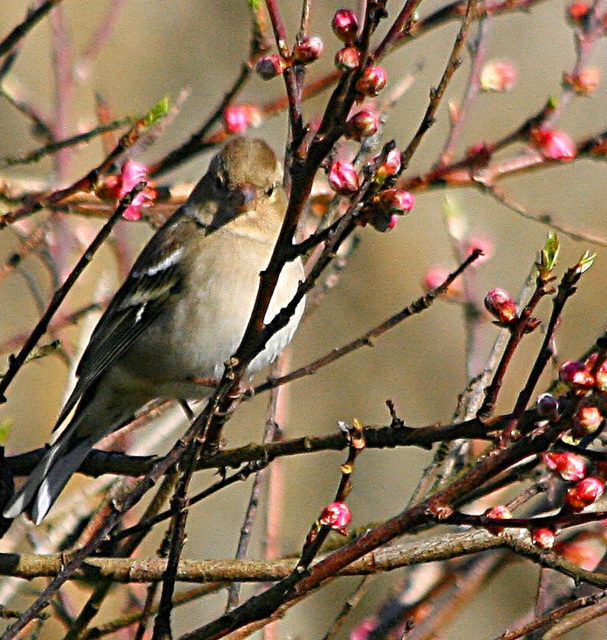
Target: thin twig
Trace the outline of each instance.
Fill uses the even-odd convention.
[[[272,388],[315,373],[321,368],[364,346],[372,346],[372,340],[378,337],[404,320],[429,308],[437,297],[443,294],[458,276],[480,256],[481,252],[473,252],[454,272],[449,275],[443,283],[400,311],[355,340],[341,347],[334,349],[325,355],[311,363],[279,378],[271,379],[259,385],[253,390],[256,394]]]
[[[338,615],[335,619],[331,627],[325,635],[322,640],[332,640],[339,632],[341,628],[346,621],[349,615],[357,606],[369,587],[371,583],[369,576],[365,576],[360,582],[353,593],[344,604]]]
[[[14,47],[39,21],[43,19],[50,10],[61,2],[61,0],[46,0],[33,11],[30,11],[24,21],[15,27],[0,43],[0,56],[4,55]]]
[[[486,57],[487,40],[490,26],[490,16],[487,14],[479,19],[478,33],[475,42],[470,46],[472,62],[467,85],[463,99],[457,108],[449,136],[444,146],[439,163],[441,166],[451,161],[457,144],[461,136],[465,124],[480,88],[480,77]]]
[[[100,135],[109,131],[113,131],[126,125],[133,124],[134,120],[131,118],[126,118],[106,124],[100,125],[86,132],[70,137],[66,139],[57,141],[23,155],[4,158],[0,160],[0,169],[16,165],[24,164],[28,164],[39,161],[46,156],[53,154],[62,149],[68,148],[91,140]]]
[[[235,559],[241,559],[246,558],[251,537],[253,525],[256,518],[260,498],[267,483],[267,466],[257,472],[255,476],[239,537]],[[275,390],[271,395],[269,400],[264,432],[262,442],[267,443],[273,442],[279,429],[276,419],[280,395],[279,390]],[[240,583],[232,583],[229,588],[226,608],[227,612],[239,604]]]
[[[153,604],[148,611],[136,611],[125,615],[100,625],[96,627],[92,627],[84,631],[81,640],[93,640],[114,633],[139,622],[157,613],[158,608],[157,604]],[[176,607],[193,601],[203,596],[211,594],[223,587],[223,583],[217,584],[210,583],[187,590],[176,595],[173,604]]]
[[[564,618],[573,612],[595,605],[605,598],[607,594],[606,590],[601,592],[578,598],[561,606],[555,608],[543,616],[532,621],[516,629],[497,636],[494,640],[515,640],[540,629],[553,627],[557,622],[561,622]]]
[[[80,81],[88,77],[91,68],[95,60],[109,40],[112,34],[115,25],[121,10],[128,0],[111,0],[108,5],[103,17],[97,23],[97,27],[94,33],[85,47],[81,56],[77,63],[77,74]]]
[[[150,127],[157,124],[160,119],[167,113],[167,101],[163,99],[133,125],[121,138],[113,150],[99,165],[68,187],[46,194],[40,194],[28,199],[27,203],[16,209],[7,213],[0,217],[0,229],[1,229],[21,218],[32,214],[48,206],[56,205],[79,191],[89,191],[93,190],[100,177],[109,171],[114,165],[140,138]]]
[[[469,28],[474,15],[474,11],[477,0],[468,0],[467,8],[447,64],[437,88],[431,90],[429,103],[422,121],[410,143],[402,154],[402,162],[404,167],[408,166],[410,161],[426,133],[433,123],[436,112],[446,89],[453,75],[461,62],[461,53],[465,45]]]
[[[55,88],[54,93],[54,115],[51,122],[52,131],[55,140],[61,140],[67,137],[68,128],[71,112],[73,108],[75,86],[73,74],[73,42],[67,27],[65,13],[62,6],[57,6],[50,16],[52,39],[53,68]],[[68,173],[70,156],[66,148],[61,148],[54,154],[53,159],[56,179],[60,183],[64,181]],[[61,225],[61,220],[56,221]]]

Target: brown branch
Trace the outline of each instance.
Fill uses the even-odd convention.
[[[478,515],[456,512],[445,518],[444,523],[463,526],[492,527],[502,529],[517,528],[531,530],[539,528],[563,529],[600,521],[607,518],[607,511],[592,511],[580,513],[571,513],[564,511],[555,515],[514,518],[506,520],[487,516],[483,514]]]
[[[4,55],[12,49],[20,40],[24,38],[27,34],[39,21],[43,19],[50,10],[61,2],[61,0],[46,0],[34,10],[29,12],[25,20],[15,27],[0,43],[0,56]]]
[[[367,426],[363,432],[367,448],[377,449],[413,446],[429,449],[435,444],[465,438],[491,440],[509,422],[510,414],[494,418],[488,425],[475,418],[459,423],[443,425],[434,424],[420,427],[409,427],[400,423],[383,427]],[[347,447],[347,437],[341,432],[321,437],[308,436],[266,444],[252,444],[235,449],[216,452],[211,457],[198,460],[197,469],[234,468],[247,463],[267,463],[275,458],[324,451],[341,451]],[[131,456],[123,453],[92,450],[78,472],[95,478],[104,474],[140,476],[150,473],[159,460],[158,456]],[[46,449],[42,448],[23,454],[7,457],[4,462],[14,475],[20,476],[29,474],[45,453]],[[521,417],[520,428],[526,431],[540,418],[534,410],[529,410]]]
[[[593,244],[599,246],[607,247],[607,237],[590,233],[554,220],[553,215],[547,211],[536,214],[530,212],[523,206],[516,202],[500,188],[495,185],[488,185],[485,187],[477,185],[481,189],[496,200],[525,219],[538,223],[572,239],[576,241],[581,241]]]
[[[398,41],[403,41],[407,35],[413,21],[413,16],[422,0],[407,0],[404,5],[399,14],[391,26],[387,34],[373,53],[372,57],[374,61],[378,61],[388,54]]]
[[[304,132],[301,108],[301,90],[305,74],[304,66],[290,64],[290,54],[287,39],[286,28],[280,12],[277,0],[266,0],[265,3],[274,34],[277,48],[282,59],[288,63],[283,73],[283,77],[288,104],[291,139],[287,145],[288,149],[297,148],[301,143]],[[286,169],[288,170],[288,163]]]
[[[484,531],[475,531],[462,534],[449,533],[420,540],[387,546],[376,550],[338,573],[338,576],[367,575],[427,562],[445,560],[457,555],[466,555],[503,547],[506,543],[498,537]],[[182,582],[220,582],[224,584],[231,582],[272,582],[289,576],[298,564],[298,558],[286,558],[277,560],[201,560],[183,559],[179,561],[177,579]],[[79,569],[69,577],[73,581],[107,580],[117,583],[141,583],[162,581],[167,567],[167,560],[159,558],[122,558],[94,556],[86,560]],[[55,576],[61,568],[64,557],[60,554],[41,555],[35,554],[0,554],[0,575],[6,575],[27,579]],[[321,556],[320,561],[328,556]]]
[[[495,450],[480,460],[473,469],[456,480],[448,487],[438,492],[432,497],[364,533],[353,541],[312,567],[307,574],[288,578],[278,583],[259,596],[254,597],[230,613],[183,636],[182,640],[204,640],[223,637],[228,633],[262,618],[266,618],[284,604],[303,596],[367,553],[379,547],[427,522],[429,514],[433,514],[440,522],[441,514],[448,515],[453,502],[480,486],[495,475],[528,456],[546,449],[562,432],[563,426],[543,424],[504,450]],[[576,404],[569,411],[570,415],[576,408]]]
[[[44,242],[48,226],[44,223],[39,225],[30,233],[26,237],[22,238],[20,247],[12,253],[4,265],[0,266],[0,281],[2,280],[19,267],[24,258],[32,252],[36,251]]]
[[[22,98],[16,96],[10,93],[3,84],[0,84],[0,95],[5,98],[8,102],[31,121],[31,125],[34,131],[42,138],[46,139],[49,143],[53,142],[53,134],[49,124],[43,116],[38,111],[35,107],[27,102]],[[0,73],[6,69],[4,64]]]
[[[260,498],[268,485],[268,469],[266,465],[256,471],[250,493],[249,499],[240,531],[235,559],[242,559],[247,557],[253,526],[257,516]],[[286,390],[282,388],[273,390],[268,403],[263,438],[263,444],[270,443],[276,439],[280,439],[281,432],[278,420],[279,409],[284,409],[285,404]],[[232,583],[229,588],[226,608],[227,612],[239,604],[240,590],[240,583]],[[280,370],[286,354],[281,354],[271,370]],[[302,15],[302,21],[306,18]]]
[[[94,582],[95,588],[77,617],[70,625],[69,631],[65,636],[64,640],[77,640],[82,637],[82,633],[88,628],[93,618],[97,615],[102,603],[112,588],[114,581],[99,579]],[[166,476],[142,517],[142,520],[150,519],[159,512],[170,493],[174,489],[175,473]],[[128,558],[133,554],[149,532],[149,528],[136,536],[132,537],[115,551],[115,556],[119,558]],[[112,548],[112,544],[109,540],[105,547]],[[97,513],[103,519],[103,514]]]

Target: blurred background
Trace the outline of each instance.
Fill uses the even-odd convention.
[[[135,158],[150,163],[188,138],[219,103],[249,53],[249,16],[246,1],[136,0],[115,3],[120,9],[108,43],[92,66],[81,68],[67,127],[70,135],[95,125],[95,93],[102,95],[117,117],[142,114],[165,95],[175,99],[186,87],[191,93],[173,124],[154,145]],[[283,425],[285,438],[333,433],[339,420],[381,425],[390,423],[385,401],[391,399],[404,422],[416,426],[450,421],[459,394],[466,388],[463,313],[459,305],[439,300],[430,310],[400,325],[374,343],[289,387],[289,414]],[[446,189],[416,194],[416,208],[386,235],[367,228],[359,231],[360,244],[335,288],[301,328],[291,350],[291,366],[302,365],[358,336],[421,295],[423,277],[432,266],[457,266],[445,223]],[[549,0],[524,12],[492,18],[487,42],[489,59],[510,59],[518,68],[518,81],[509,93],[480,95],[467,122],[458,152],[473,144],[502,137],[560,93],[562,74],[571,70],[575,60],[574,42],[564,3]],[[604,162],[581,161],[516,176],[500,183],[510,197],[537,217],[548,213],[558,224],[607,241],[607,171]],[[479,298],[492,287],[503,287],[517,296],[550,229],[526,219],[475,189],[450,189],[450,206],[460,212],[472,235],[490,239],[494,255],[476,271]],[[437,86],[459,26],[450,22],[392,54],[386,61],[390,90],[412,72],[413,84],[390,112],[383,137],[404,149],[421,121],[431,87]],[[0,417],[12,423],[7,453],[23,452],[47,442],[71,374],[61,358],[47,358],[25,367],[11,387]],[[426,451],[367,451],[359,458],[349,501],[356,527],[395,515],[406,503],[431,455]],[[321,508],[333,498],[344,454],[329,453],[282,461],[285,485],[280,542],[284,553],[296,552]],[[559,359],[577,358],[604,331],[607,284],[607,254],[603,247],[562,235],[561,273],[588,248],[599,256],[567,308],[558,337]],[[536,590],[537,570],[517,562],[496,577],[462,619],[452,621],[445,638],[492,638],[526,612]],[[250,486],[245,482],[198,506],[190,520],[185,557],[233,557]],[[49,20],[42,21],[27,38],[5,84],[49,115],[55,100]],[[37,258],[31,256],[1,284],[0,339],[3,343],[31,330],[39,316],[41,303],[24,284],[34,278],[46,302],[53,291],[46,271]],[[345,579],[290,611],[278,633],[283,636],[320,638],[355,584]],[[438,157],[449,129],[448,102],[459,103],[469,75],[469,57],[465,55],[431,128],[406,173],[411,176],[429,169]],[[558,125],[576,140],[607,129],[607,89],[603,81],[592,97],[576,98]],[[0,100],[0,156],[14,156],[39,146],[26,119],[5,101]],[[75,53],[84,51],[110,3],[62,2]],[[109,249],[103,250],[63,308],[76,309],[87,296],[114,291],[119,281]],[[262,438],[267,396],[259,396],[240,409],[224,433],[229,448]],[[309,80],[330,71],[339,43],[330,30],[331,17],[341,2],[313,3],[310,32],[324,38],[325,55],[307,70]],[[539,334],[530,336],[511,367],[498,410],[507,412],[542,340]],[[225,599],[223,595],[179,609],[175,624],[182,633],[222,610]],[[100,143],[94,142],[72,153],[68,181],[83,175],[103,159]],[[266,82],[254,77],[239,100],[262,104],[284,93],[280,78]],[[377,578],[344,634],[382,601],[397,574]],[[160,179],[164,185],[196,182],[205,170],[209,157],[202,155]],[[285,113],[266,120],[256,132],[282,154],[286,135]],[[4,170],[0,178],[52,180],[52,161]],[[11,0],[0,11],[0,37],[22,20],[30,3]],[[133,258],[151,231],[144,223],[125,223]],[[280,3],[292,42],[298,26],[300,2],[287,0]],[[477,356],[482,363],[499,331],[487,319]],[[9,229],[0,234],[0,263],[4,263],[19,243]],[[89,317],[65,335],[82,346],[94,322]],[[321,114],[327,92],[305,103],[306,119]],[[588,64],[606,69],[607,42],[601,41]],[[90,238],[99,221],[77,220],[79,238]],[[433,0],[420,5],[421,17],[443,4]],[[181,430],[179,426],[156,451],[167,450]],[[258,525],[251,557],[260,551],[262,529]],[[569,638],[605,637],[587,628]],[[211,474],[198,474],[196,489],[213,481]],[[539,307],[546,318],[549,304]]]

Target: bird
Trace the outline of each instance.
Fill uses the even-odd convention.
[[[235,353],[242,339],[255,303],[261,272],[267,267],[280,231],[288,203],[282,184],[282,167],[269,145],[261,139],[237,137],[230,139],[212,161],[185,203],[151,237],[97,324],[76,369],[77,382],[58,417],[54,431],[67,424],[2,512],[5,518],[14,518],[23,512],[37,525],[42,521],[68,481],[98,441],[131,421],[135,413],[153,399],[164,398],[184,401],[208,398],[213,390],[195,380],[221,378],[225,362]],[[293,299],[303,276],[303,260],[299,257],[284,264],[264,320],[268,322]],[[303,298],[287,324],[269,339],[264,349],[252,360],[246,371],[249,376],[272,362],[292,340],[306,305]]]

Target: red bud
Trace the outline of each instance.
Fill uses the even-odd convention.
[[[373,135],[378,131],[380,123],[379,114],[369,109],[362,109],[350,117],[346,124],[345,133],[346,137],[359,141],[363,138]]]
[[[314,36],[310,37],[305,37],[293,47],[293,56],[296,61],[305,64],[315,61],[322,55],[324,49],[324,45],[322,41],[319,37]]]
[[[374,97],[378,95],[381,90],[385,87],[387,80],[387,75],[385,69],[380,66],[371,66],[364,69],[362,74],[356,84],[356,89],[365,96],[370,97]]]
[[[255,67],[256,72],[265,80],[271,79],[281,74],[284,70],[285,64],[281,57],[277,55],[268,55],[262,57],[257,60]]]
[[[356,39],[358,28],[358,20],[356,15],[351,9],[341,9],[336,12],[332,21],[332,27],[336,36],[346,44],[352,44]]]
[[[508,292],[503,289],[495,288],[488,292],[484,300],[484,304],[487,310],[502,324],[511,324],[517,317],[517,312],[516,305]]]
[[[356,47],[350,46],[338,51],[335,57],[335,66],[343,72],[358,68],[361,62],[361,53]]]
[[[346,195],[354,193],[358,191],[360,186],[357,171],[351,163],[343,161],[336,161],[331,166],[328,178],[329,183],[336,192]]]
[[[344,502],[336,501],[326,506],[323,510],[319,518],[319,523],[324,526],[328,526],[346,536],[346,526],[351,522],[352,516],[348,507]]]
[[[582,480],[573,487],[568,490],[565,496],[565,503],[574,511],[580,511],[597,501],[603,495],[604,489],[604,484],[600,479],[593,477],[587,477]]]

